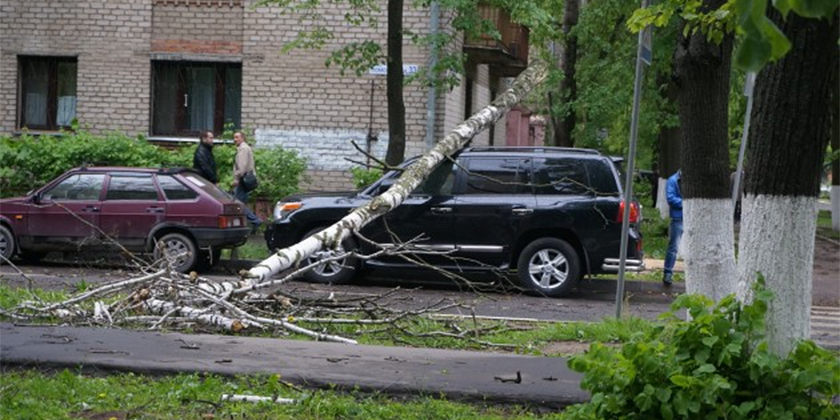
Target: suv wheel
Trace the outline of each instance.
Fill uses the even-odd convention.
[[[154,255],[156,260],[166,258],[172,269],[178,272],[185,273],[189,272],[195,265],[198,257],[196,246],[191,239],[184,235],[179,233],[168,233],[159,238],[155,247]]]
[[[519,280],[523,287],[538,294],[553,297],[559,297],[570,291],[578,281],[580,273],[580,265],[578,255],[574,248],[565,241],[555,238],[541,238],[532,242],[524,249],[519,258],[517,268]]]
[[[0,226],[0,256],[3,256],[0,259],[0,265],[4,264],[11,259],[15,252],[15,240],[13,235],[11,231],[4,226]]]
[[[354,257],[346,257],[321,264],[312,268],[303,275],[304,279],[310,282],[325,284],[345,284],[350,282],[355,275],[358,264],[358,259]],[[346,250],[353,251],[356,247],[353,239],[348,237],[340,245],[337,249],[323,249],[317,252],[307,259],[306,264],[308,265],[324,259],[331,258],[346,254]],[[310,231],[303,237],[305,238],[314,235],[325,228],[318,228]]]

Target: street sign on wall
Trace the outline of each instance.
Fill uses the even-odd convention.
[[[387,64],[379,64],[371,67],[369,71],[369,75],[383,76],[387,75]],[[419,69],[419,65],[413,64],[403,64],[403,75],[411,75],[416,73]]]

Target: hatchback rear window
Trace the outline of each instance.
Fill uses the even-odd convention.
[[[197,174],[189,173],[184,173],[183,176],[189,183],[199,188],[210,195],[214,198],[221,201],[230,200],[231,197],[212,183]]]
[[[194,200],[198,195],[196,192],[173,177],[168,175],[158,175],[158,183],[163,191],[167,200]]]

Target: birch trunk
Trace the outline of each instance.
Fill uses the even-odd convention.
[[[289,247],[280,250],[248,271],[247,276],[252,283],[259,283],[267,280],[280,271],[299,264],[315,252],[324,248],[333,248],[354,231],[359,230],[376,218],[396,208],[442,160],[464,147],[469,140],[481,131],[490,127],[519,102],[538,84],[546,77],[546,66],[538,61],[518,76],[511,88],[502,94],[493,102],[457,126],[425,155],[407,167],[396,183],[386,192],[376,197],[366,204],[355,209],[349,214],[323,231]]]
[[[758,75],[755,91],[755,107],[752,114],[753,127],[750,131],[746,159],[747,164],[743,215],[739,246],[739,298],[749,299],[751,286],[759,274],[763,275],[767,286],[775,295],[767,314],[767,334],[771,351],[783,356],[789,353],[796,341],[810,337],[810,314],[815,231],[816,227],[815,206],[824,154],[829,140],[830,92],[838,88],[831,83],[833,73],[838,72],[837,14],[830,20],[806,19],[791,13],[784,21],[776,11],[770,16],[792,42],[792,48],[784,58],[764,68]]]

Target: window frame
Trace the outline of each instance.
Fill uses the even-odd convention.
[[[150,65],[151,76],[150,89],[150,109],[149,132],[151,136],[178,137],[196,137],[204,130],[209,130],[215,133],[221,133],[225,130],[226,102],[226,94],[231,87],[227,86],[228,73],[232,70],[239,70],[238,86],[232,87],[238,90],[239,101],[239,109],[233,111],[241,127],[242,93],[242,73],[243,67],[241,62],[152,59]],[[214,93],[213,108],[213,126],[191,129],[187,121],[189,117],[187,93],[188,89],[187,74],[191,68],[211,67],[214,73],[213,89]],[[164,129],[156,114],[156,109],[164,104],[157,102],[167,100],[159,98],[162,93],[168,93],[174,95],[168,99],[172,101],[172,108],[174,112],[173,130]],[[159,92],[163,87],[158,84],[167,68],[171,68],[174,72],[176,83],[175,89],[170,92]],[[242,129],[238,125],[233,129]]]
[[[74,88],[76,101],[78,101],[78,56],[49,56],[27,55],[17,55],[17,99],[16,120],[18,129],[23,129],[49,131],[58,131],[62,129],[69,129],[72,125],[58,125],[57,117],[59,96],[59,68],[61,63],[71,63],[75,65],[75,84]],[[48,70],[46,109],[46,125],[32,125],[26,121],[27,94],[25,82],[27,65],[40,61],[46,62]],[[77,119],[76,105],[71,121]]]

